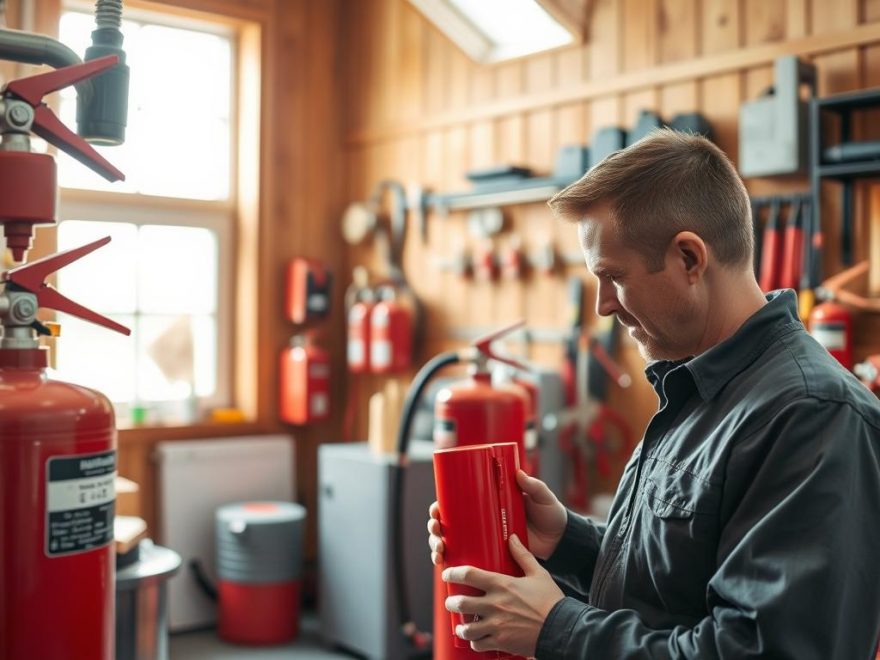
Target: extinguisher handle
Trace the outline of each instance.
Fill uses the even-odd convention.
[[[32,129],[35,134],[76,159],[110,181],[124,180],[124,174],[112,165],[82,138],[66,127],[42,101],[45,95],[76,83],[105,71],[118,64],[119,58],[115,55],[108,55],[93,60],[44,73],[15,80],[8,83],[4,90],[4,96],[17,98],[29,104],[34,110]]]
[[[83,246],[45,257],[12,269],[2,274],[2,279],[36,295],[38,306],[63,312],[130,336],[130,329],[69,299],[45,282],[46,277],[64,267],[110,242],[109,236]]]
[[[477,351],[487,358],[499,361],[525,371],[531,371],[528,366],[508,356],[502,356],[492,351],[491,345],[497,339],[525,325],[524,319],[475,340],[472,345],[477,349]]]

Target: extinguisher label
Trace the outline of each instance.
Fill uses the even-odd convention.
[[[538,444],[538,434],[534,420],[528,420],[525,426],[524,439],[524,445],[525,449],[530,450],[537,448]]]
[[[457,438],[456,423],[454,419],[436,419],[434,427],[433,439],[435,446],[439,449],[451,448],[457,445]]]
[[[845,324],[841,323],[824,323],[813,328],[810,334],[821,344],[828,350],[842,350],[846,348],[846,333]]]
[[[365,362],[365,357],[364,342],[360,340],[349,340],[347,348],[347,356],[349,364],[359,368]]]
[[[371,352],[370,356],[371,366],[374,368],[387,368],[391,363],[391,343],[388,341],[382,341],[374,340],[371,344]]]
[[[109,544],[113,539],[113,529],[115,501],[116,452],[111,451],[102,453],[48,458],[46,468],[46,554],[51,557],[85,551]]]

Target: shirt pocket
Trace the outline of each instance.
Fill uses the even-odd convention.
[[[638,530],[630,541],[635,546],[630,556],[635,574],[642,585],[650,585],[642,597],[666,614],[699,618],[706,615],[705,597],[708,581],[715,572],[718,537],[720,489],[689,473],[675,470],[664,465],[646,477]]]

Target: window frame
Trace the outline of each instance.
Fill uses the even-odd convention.
[[[229,197],[223,200],[200,200],[121,192],[58,187],[58,222],[77,220],[123,222],[139,225],[188,226],[206,228],[216,233],[218,250],[218,271],[216,321],[217,325],[217,386],[212,396],[199,398],[200,407],[207,408],[238,406],[235,373],[238,362],[236,334],[238,308],[236,280],[239,274],[238,253],[235,243],[242,212],[238,193],[242,185],[239,168],[242,129],[239,107],[243,91],[240,78],[244,57],[242,42],[244,29],[240,23],[223,16],[213,15],[197,18],[181,15],[172,7],[163,7],[152,4],[147,8],[126,6],[123,15],[124,19],[218,35],[229,39],[231,48],[230,84]],[[93,4],[76,0],[64,0],[57,18],[69,12],[93,13]],[[199,426],[205,420],[198,420],[187,426]],[[112,149],[107,149],[107,157],[112,162]],[[150,424],[132,428],[151,428]],[[165,426],[160,422],[155,428]]]

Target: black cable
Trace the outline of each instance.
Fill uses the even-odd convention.
[[[412,383],[404,403],[397,439],[397,451],[398,459],[393,469],[391,497],[392,503],[392,565],[401,632],[417,655],[430,651],[430,635],[418,631],[410,612],[404,563],[403,504],[404,478],[408,462],[407,458],[410,433],[417,406],[424,389],[434,374],[442,368],[462,361],[458,352],[446,352],[434,357],[419,370]]]

